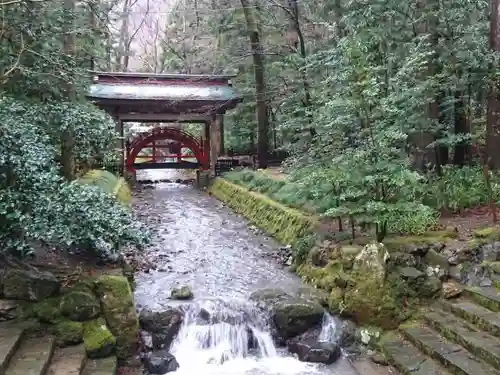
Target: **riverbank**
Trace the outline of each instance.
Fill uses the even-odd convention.
[[[282,231],[295,234],[287,236],[284,245],[291,245],[294,267],[303,280],[329,293],[331,311],[354,319],[360,324],[374,324],[384,328],[394,328],[417,312],[418,307],[444,295],[449,296],[459,293],[462,288],[458,283],[474,286],[500,286],[500,247],[497,242],[500,238],[500,229],[490,228],[477,230],[464,236],[455,229],[428,232],[411,236],[388,236],[382,245],[365,245],[371,241],[369,237],[359,237],[352,241],[334,232],[324,232],[325,225],[315,216],[274,201],[269,197],[219,177],[209,189],[211,194],[279,240],[284,238]],[[370,275],[381,273],[384,287],[379,289],[381,280],[367,280],[363,275],[358,281],[363,259],[372,264],[368,266]],[[290,219],[290,211],[294,217],[307,218],[307,230],[303,231],[301,225],[296,230],[295,221]],[[384,290],[383,295],[377,294],[377,290]],[[361,316],[359,311],[365,311]]]

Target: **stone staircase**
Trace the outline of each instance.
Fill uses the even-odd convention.
[[[116,357],[93,360],[87,358],[83,344],[64,348],[56,348],[54,337],[50,336],[34,337],[29,335],[24,327],[11,322],[2,322],[0,326],[0,375],[116,375]]]
[[[422,316],[418,321],[402,325],[397,332],[385,335],[380,343],[380,348],[390,362],[400,371],[404,374],[421,375],[500,375],[500,290],[492,288],[467,288],[461,298],[441,301],[422,312]]]

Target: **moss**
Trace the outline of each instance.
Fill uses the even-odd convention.
[[[387,237],[383,242],[389,252],[404,252],[416,246],[428,246],[445,243],[455,237],[450,237],[451,233],[445,232],[426,232],[425,234],[418,236],[401,236]]]
[[[104,319],[100,318],[95,320],[83,323],[83,339],[86,352],[90,358],[100,358],[110,356],[114,352],[116,344],[116,339],[108,328]]]
[[[62,316],[60,306],[60,298],[56,297],[53,297],[37,303],[31,306],[31,313],[27,309],[26,313],[30,316],[36,317],[40,322],[53,324],[60,320]]]
[[[75,290],[64,295],[61,300],[61,313],[74,321],[86,321],[97,317],[100,312],[100,305],[95,295],[89,290]]]
[[[500,239],[500,228],[494,227],[487,227],[479,229],[473,231],[473,233],[474,237],[478,238],[489,239]]]
[[[134,354],[136,349],[139,327],[138,318],[132,292],[127,278],[123,276],[107,275],[102,275],[96,282],[97,288],[97,292],[99,296],[103,313],[107,323],[112,333],[116,336],[117,344],[117,355],[120,359],[124,359]]]
[[[356,286],[345,289],[343,308],[342,314],[355,320],[358,324],[378,326],[383,329],[394,329],[403,321],[407,318],[408,311],[402,308],[402,303],[389,283],[382,283],[378,280],[367,275],[359,275],[356,279]]]
[[[180,300],[188,300],[193,299],[194,295],[190,287],[188,286],[181,286],[180,288],[176,288],[172,289],[171,294],[171,299]]]
[[[257,226],[273,236],[282,243],[294,245],[299,239],[311,233],[318,222],[314,217],[306,215],[297,210],[291,209],[268,198],[263,195],[250,191],[243,187],[234,184],[224,179],[219,178],[214,181],[209,190],[211,194],[229,206],[236,212],[242,215]]]
[[[62,321],[56,324],[54,328],[54,332],[57,341],[57,345],[61,347],[78,344],[83,341],[83,333],[84,329],[83,327],[83,323],[66,320],[67,321]]]
[[[300,265],[297,269],[297,274],[306,282],[329,293],[334,289],[338,287],[344,288],[353,284],[354,281],[345,270],[345,266],[342,259],[330,261],[325,267],[315,267],[308,263]]]

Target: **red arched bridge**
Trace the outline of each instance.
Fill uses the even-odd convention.
[[[178,128],[170,127],[159,127],[135,136],[132,141],[127,142],[126,149],[126,166],[129,171],[134,172],[139,169],[209,169],[210,165],[209,146],[204,144],[203,139],[197,139],[190,134]],[[141,155],[141,151],[151,148],[152,152],[150,155]],[[169,144],[164,143],[168,140],[173,141]],[[190,150],[183,153],[184,148]],[[176,161],[166,161],[173,158]],[[140,159],[147,159],[141,163]]]

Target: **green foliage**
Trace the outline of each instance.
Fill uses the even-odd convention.
[[[439,209],[444,209],[456,212],[468,208],[488,204],[488,199],[487,190],[485,184],[483,171],[481,167],[477,166],[465,166],[460,168],[451,166],[445,166],[442,171],[442,175],[438,177],[433,175],[429,176],[429,187],[424,197],[424,201],[428,204]],[[497,172],[490,172],[491,185],[493,192],[493,197],[496,202],[500,201],[500,177]]]
[[[432,208],[419,203],[410,206],[405,201],[386,206],[385,211],[375,202],[367,202],[360,206],[354,195],[349,195],[349,191],[342,190],[340,185],[341,177],[337,170],[307,168],[297,170],[290,180],[278,181],[261,172],[256,172],[249,170],[233,171],[225,174],[224,178],[249,189],[266,195],[272,199],[290,207],[300,209],[312,213],[333,217],[340,216],[346,218],[353,214],[358,220],[368,223],[374,223],[377,218],[386,218],[388,229],[391,233],[423,233],[437,223],[437,212]],[[422,179],[419,191],[423,192],[426,187]],[[412,190],[409,194],[415,194],[413,199],[417,199],[416,192]],[[362,211],[368,207],[372,207],[373,211]],[[415,215],[415,206],[419,210],[419,214]],[[354,214],[354,209],[360,210]]]
[[[56,163],[57,147],[52,142],[40,117],[45,111],[45,105],[29,102],[25,102],[4,96],[0,100],[0,201],[0,248],[6,251],[11,250],[29,251],[34,241],[40,241],[57,246],[69,248],[78,247],[105,252],[116,251],[120,246],[128,244],[143,245],[147,240],[147,232],[133,218],[128,210],[117,203],[114,198],[97,187],[89,186],[73,182],[67,182],[61,177]]]

